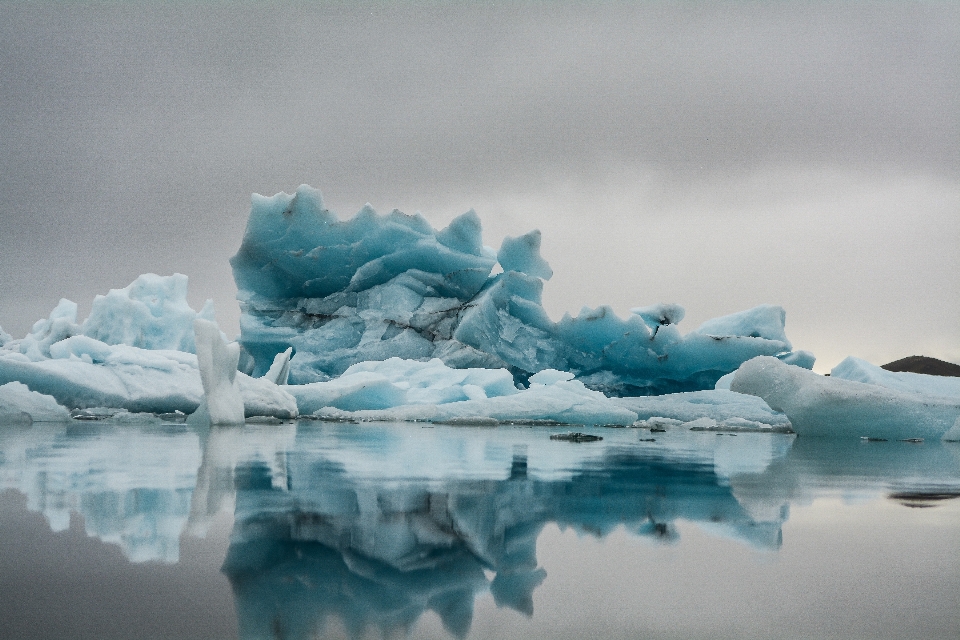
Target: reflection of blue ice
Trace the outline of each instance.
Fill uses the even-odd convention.
[[[286,459],[286,485],[278,485],[273,469],[260,462],[240,466],[235,471],[236,507],[233,541],[224,569],[234,585],[243,636],[268,636],[272,625],[282,627],[287,637],[309,637],[330,614],[342,619],[348,630],[357,636],[369,625],[386,632],[408,629],[427,610],[435,611],[452,634],[463,635],[469,630],[476,594],[489,590],[498,605],[533,614],[533,591],[547,575],[536,559],[536,539],[547,522],[602,536],[620,526],[667,542],[676,536],[674,522],[679,519],[723,525],[738,538],[763,547],[778,547],[782,517],[757,522],[736,499],[712,459],[735,439],[708,434],[665,439],[661,447],[639,442],[636,430],[604,430],[604,441],[591,446],[551,442],[543,429],[460,430],[452,428],[423,429],[416,425],[363,431],[352,426],[303,429]],[[742,447],[767,463],[789,445],[789,437],[754,434],[754,446],[744,437]]]
[[[264,637],[281,628],[285,637],[308,637],[334,615],[356,636],[369,626],[385,632],[410,629],[425,611],[435,611],[452,634],[462,636],[470,629],[476,595],[489,591],[497,605],[532,615],[533,593],[551,568],[538,566],[536,542],[543,528],[551,523],[601,537],[620,527],[659,542],[676,541],[678,520],[694,522],[709,533],[730,537],[760,548],[778,548],[790,504],[807,502],[826,492],[857,496],[957,493],[960,488],[960,445],[811,440],[776,434],[741,433],[735,436],[674,430],[656,434],[636,429],[598,429],[602,442],[578,444],[548,440],[554,429],[514,427],[483,429],[408,424],[365,426],[309,423],[221,428],[199,433],[183,425],[121,426],[98,423],[4,428],[0,433],[0,488],[14,488],[27,495],[29,508],[43,513],[56,531],[67,526],[71,510],[82,514],[89,534],[120,545],[130,560],[176,561],[181,532],[202,533],[210,518],[224,508],[235,510],[234,536],[223,569],[233,585],[242,635]]]

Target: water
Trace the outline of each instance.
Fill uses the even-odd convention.
[[[777,434],[656,433],[633,429],[589,429],[604,440],[577,444],[549,439],[560,427],[465,428],[408,424],[357,425],[306,422],[198,431],[179,424],[0,425],[0,629],[9,638],[232,638],[391,637],[438,638],[960,638],[960,444],[815,440]]]

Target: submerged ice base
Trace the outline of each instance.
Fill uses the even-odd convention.
[[[756,355],[789,357],[792,348],[784,333],[784,310],[768,305],[706,322],[698,329],[682,336],[675,325],[684,314],[675,304],[638,308],[625,320],[605,306],[552,322],[541,305],[542,284],[553,272],[539,253],[540,232],[505,239],[498,252],[482,245],[480,219],[471,210],[438,232],[418,214],[411,216],[395,211],[381,217],[368,206],[351,219],[342,222],[324,207],[320,192],[303,184],[294,195],[255,196],[241,248],[231,260],[242,309],[240,342],[249,356],[246,372],[262,376],[278,352],[293,347],[289,381],[297,384],[327,381],[359,362],[397,357],[420,360],[436,358],[453,368],[503,368],[509,370],[517,383],[525,385],[529,376],[547,368],[571,372],[588,387],[612,395],[648,395],[713,388],[716,380]],[[797,360],[812,366],[812,356]],[[493,274],[498,261],[504,272]]]

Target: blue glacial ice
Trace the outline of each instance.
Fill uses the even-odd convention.
[[[770,357],[758,357],[744,363],[737,371],[730,386],[732,391],[761,397],[772,409],[785,413],[797,435],[891,439],[954,439],[954,433],[960,430],[960,398],[922,392],[939,390],[939,384],[919,383],[914,379],[901,389],[865,382],[824,376]],[[854,370],[869,371],[853,362],[842,367],[843,372],[854,375]]]
[[[482,244],[480,218],[470,210],[438,232],[421,215],[406,215],[396,210],[381,217],[367,205],[350,220],[341,221],[325,208],[319,191],[303,185],[292,195],[254,196],[248,224],[239,252],[231,259],[242,311],[240,341],[249,356],[246,372],[262,376],[278,352],[293,347],[289,381],[296,384],[325,381],[344,373],[352,364],[395,357],[420,360],[437,358],[453,368],[504,368],[524,387],[530,375],[546,369],[572,372],[586,387],[614,395],[648,395],[713,388],[717,379],[756,355],[789,357],[792,348],[783,331],[784,310],[768,305],[711,321],[683,336],[675,326],[684,313],[676,304],[641,308],[624,319],[605,306],[551,320],[540,303],[543,283],[553,272],[540,255],[540,233],[505,239],[498,252]],[[504,271],[495,274],[497,262]]]

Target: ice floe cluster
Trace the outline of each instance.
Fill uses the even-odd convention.
[[[187,304],[187,276],[145,274],[126,287],[94,298],[89,317],[79,323],[76,303],[64,299],[21,340],[0,330],[0,420],[7,422],[53,421],[77,417],[136,421],[135,414],[192,414],[194,423],[237,424],[257,415],[281,420],[299,416],[356,422],[409,420],[455,424],[586,424],[721,431],[793,431],[801,435],[960,439],[960,379],[887,371],[850,357],[826,377],[812,373],[813,354],[794,350],[784,331],[785,310],[769,304],[708,321],[684,335],[677,329],[685,310],[674,303],[637,307],[624,319],[605,306],[551,321],[541,304],[542,287],[554,272],[540,254],[540,231],[504,239],[498,251],[482,244],[480,218],[471,210],[437,231],[418,214],[378,214],[368,206],[344,222],[325,208],[319,191],[303,185],[293,195],[254,196],[247,229],[232,263],[242,313],[240,337],[233,343],[217,329],[210,300],[198,313]]]

